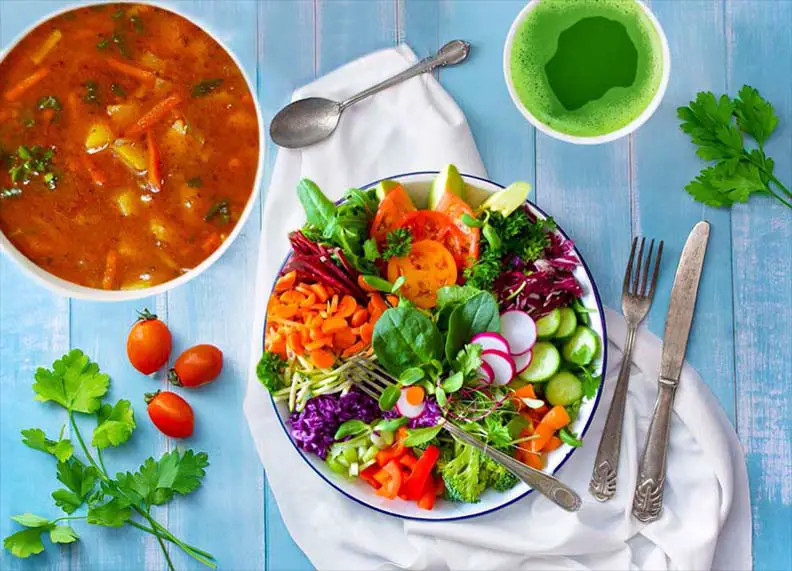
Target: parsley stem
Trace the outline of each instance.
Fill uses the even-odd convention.
[[[168,552],[168,550],[161,536],[157,533],[154,533],[155,536],[159,544],[167,562],[168,567],[171,571],[175,571],[175,568]]]
[[[70,410],[68,413],[71,426],[75,434],[82,449],[90,463],[97,471],[104,481],[110,480],[105,470],[98,466],[89,451],[85,443],[77,425],[72,411]]]
[[[101,448],[97,448],[97,456],[99,463],[101,466],[104,472],[107,473],[107,470],[103,460],[102,452]]]
[[[169,541],[179,546],[186,553],[198,561],[215,570],[216,564],[209,560],[214,558],[211,554],[187,544],[175,537],[168,529],[163,526],[154,518],[142,510],[135,508],[151,525],[153,529],[148,531]]]
[[[52,524],[62,521],[77,520],[82,520],[87,519],[87,516],[62,516],[51,521]]]

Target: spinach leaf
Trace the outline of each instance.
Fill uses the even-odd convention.
[[[443,347],[442,336],[433,321],[420,311],[411,307],[401,306],[389,309],[384,312],[375,325],[373,334],[372,345],[379,361],[391,374],[398,378],[404,370],[413,367],[419,367],[433,360],[442,359]]]
[[[326,229],[334,219],[336,212],[336,205],[326,197],[315,183],[305,177],[298,183],[297,190],[298,197],[306,213],[308,223],[322,231]]]
[[[500,327],[500,318],[497,303],[493,295],[487,292],[480,292],[455,308],[449,318],[449,327],[445,345],[445,351],[447,360],[452,363],[466,343],[476,334],[489,331],[498,331]]]
[[[438,289],[437,294],[437,306],[441,309],[446,306],[461,303],[471,298],[481,291],[475,287],[469,286],[450,285]]]

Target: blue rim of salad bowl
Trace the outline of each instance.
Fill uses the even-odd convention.
[[[535,489],[530,488],[515,498],[480,512],[451,517],[427,518],[396,513],[368,503],[348,493],[314,466],[306,456],[307,453],[299,448],[292,437],[273,397],[269,395],[278,419],[291,444],[302,459],[322,480],[342,495],[358,504],[388,516],[415,521],[437,522],[442,521],[459,521],[484,516],[505,508],[529,496]],[[607,368],[607,329],[603,307],[599,291],[587,264],[575,245],[575,252],[591,285],[602,327],[602,358],[601,373],[603,380],[598,387],[591,412],[579,435],[580,440],[584,438],[595,416],[603,390],[604,375]],[[424,175],[437,175],[440,171],[415,171],[382,178],[360,187],[363,191],[370,188],[385,180],[398,180],[408,177]],[[504,186],[486,178],[468,174],[460,173],[463,179],[470,179],[486,183],[502,189]],[[566,463],[578,448],[571,448],[550,474],[555,475]],[[545,211],[529,200],[525,202],[544,217],[550,217]],[[283,260],[276,277],[281,275],[283,268],[291,256],[291,250]],[[556,229],[566,240],[572,240],[559,225]],[[266,314],[265,314],[262,335],[263,344],[266,332]],[[274,281],[269,296],[274,292]]]

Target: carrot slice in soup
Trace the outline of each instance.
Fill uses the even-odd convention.
[[[182,100],[181,96],[175,94],[166,98],[155,105],[146,113],[142,116],[126,131],[125,136],[129,137],[133,137],[138,135],[149,129],[157,123],[163,120],[174,108],[180,104]]]

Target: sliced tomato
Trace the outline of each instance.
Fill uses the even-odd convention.
[[[452,255],[458,268],[463,267],[468,254],[468,240],[466,236],[448,215],[437,211],[421,210],[406,214],[400,221],[399,226],[410,229],[414,241],[427,240],[433,240],[442,244]]]
[[[400,220],[407,214],[416,210],[409,196],[402,186],[398,185],[390,191],[380,203],[370,229],[370,235],[378,242],[383,242],[389,232],[398,226]]]
[[[400,291],[402,295],[423,309],[434,307],[437,302],[437,289],[456,283],[457,277],[457,266],[453,256],[439,241],[425,239],[413,243],[407,256],[389,259],[387,269],[387,276],[389,281],[394,282],[401,276],[405,276],[406,280]]]
[[[463,213],[475,218],[473,210],[466,202],[456,195],[450,192],[446,191],[441,198],[436,208],[437,211],[448,215],[467,238],[467,256],[464,262],[464,267],[468,267],[474,263],[478,258],[479,254],[480,232],[480,228],[467,226],[462,220]]]

